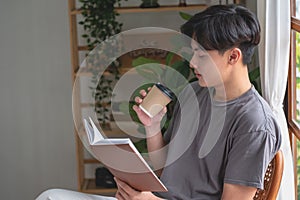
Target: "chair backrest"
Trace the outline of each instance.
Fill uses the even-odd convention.
[[[254,200],[276,200],[276,199],[279,189],[282,177],[284,163],[282,151],[280,149],[269,164],[265,174],[264,181],[264,190],[262,190],[258,189],[253,199]]]

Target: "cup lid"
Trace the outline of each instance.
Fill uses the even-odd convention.
[[[155,86],[159,89],[165,94],[172,100],[174,99],[175,95],[170,89],[160,83],[156,83]]]

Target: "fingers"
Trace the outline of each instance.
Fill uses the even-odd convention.
[[[167,112],[167,107],[166,106],[158,113],[162,116],[164,116]]]
[[[131,192],[136,192],[136,190],[131,187],[126,183],[117,178],[114,178],[118,186],[118,188],[119,188],[128,194],[133,193]]]
[[[167,112],[167,107],[164,107],[157,115],[153,117],[153,121],[161,121],[164,116]]]
[[[142,103],[142,99],[141,98],[137,96],[136,98],[135,96],[135,101],[137,104],[141,104]]]
[[[142,103],[142,99],[147,95],[147,92],[145,90],[141,90],[139,93],[141,97],[137,96],[136,98],[135,96],[135,101],[137,104],[141,104]]]
[[[121,188],[118,186],[118,190],[115,196],[118,200],[129,200],[130,198],[126,192]]]
[[[149,119],[149,116],[143,111],[142,111],[140,107],[136,105],[132,105],[134,106],[132,107],[134,111],[135,111],[142,123],[144,123],[145,126],[146,124],[144,122],[144,120]]]
[[[129,197],[126,192],[125,190],[120,187],[116,178],[114,178],[117,184],[118,189],[115,196],[118,200],[125,200],[129,199]]]
[[[135,112],[140,116],[144,116],[145,113],[143,112],[139,106],[135,105],[132,106],[134,107],[132,107]]]
[[[147,95],[147,92],[143,89],[144,90],[140,90],[139,95],[140,93],[140,98],[139,96],[135,97],[135,101],[137,104],[141,104],[142,103],[142,99]],[[148,93],[151,89],[151,87],[147,88],[147,89]]]
[[[116,199],[121,200],[126,200],[122,195],[120,191],[118,190],[115,196]]]
[[[116,198],[122,200],[128,200],[132,198],[130,197],[136,195],[137,191],[124,182],[117,178],[114,178],[116,182],[118,187],[118,191],[116,195]]]
[[[139,92],[142,97],[145,97],[147,94],[148,93],[144,90],[142,90]]]

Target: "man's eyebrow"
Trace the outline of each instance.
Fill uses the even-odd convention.
[[[201,48],[197,47],[193,47],[192,45],[192,50],[195,51],[201,50]]]
[[[206,52],[206,51],[203,47],[199,46],[201,47],[197,46],[192,46],[191,44],[191,49],[194,51],[199,51]]]
[[[207,55],[208,54],[204,49],[200,48],[195,48],[194,51],[198,51],[196,52],[203,55]]]

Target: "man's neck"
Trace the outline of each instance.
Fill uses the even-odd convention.
[[[249,90],[250,89],[252,84],[251,83],[248,76],[248,72],[247,69],[246,69],[239,73],[232,74],[232,78],[231,78],[222,85],[215,87],[215,90],[214,99],[220,101],[228,101],[239,97]]]

